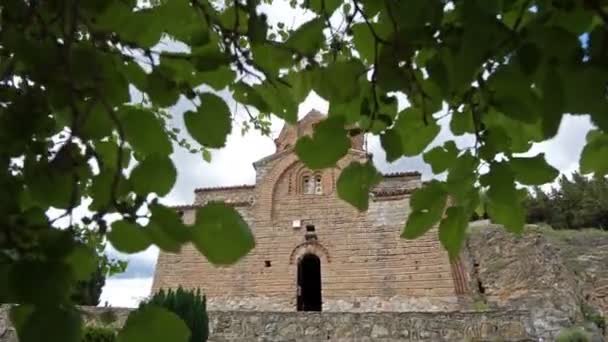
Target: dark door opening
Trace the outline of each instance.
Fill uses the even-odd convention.
[[[315,255],[311,254],[307,254],[303,256],[298,265],[298,277],[297,282],[298,286],[297,305],[297,311],[321,311],[322,307],[321,282],[321,266],[320,259]]]

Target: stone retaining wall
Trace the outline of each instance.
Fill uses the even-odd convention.
[[[484,312],[421,313],[417,312],[399,313],[312,313],[294,312],[290,313],[254,312],[215,312],[210,315],[211,342],[285,342],[289,341],[308,342],[326,341],[339,342],[354,341],[358,342],[371,341],[391,342],[408,341],[538,341],[527,312]]]
[[[445,313],[422,313],[418,312],[398,313],[353,313],[253,312],[238,311],[228,312],[216,312],[209,312],[210,330],[210,342],[316,342],[321,341],[348,342],[381,341],[379,342],[415,341],[539,341],[528,313],[524,311],[455,312]],[[86,324],[113,326],[117,328],[124,324],[130,310],[121,308],[88,308],[83,308]],[[0,306],[0,342],[16,342],[15,332],[8,319],[9,305]]]

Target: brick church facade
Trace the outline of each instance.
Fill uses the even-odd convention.
[[[460,296],[466,293],[466,276],[460,262],[451,263],[440,245],[435,229],[419,239],[411,241],[400,238],[409,210],[409,202],[412,191],[421,186],[421,175],[416,172],[386,174],[380,184],[371,190],[369,209],[362,213],[337,197],[336,181],[342,169],[353,161],[365,162],[371,156],[364,151],[362,136],[353,137],[348,154],[333,168],[314,172],[299,161],[293,149],[298,137],[312,133],[313,125],[325,117],[314,110],[293,126],[285,126],[276,140],[277,152],[252,164],[257,172],[255,185],[196,189],[194,205],[179,207],[187,224],[194,222],[196,208],[210,201],[223,201],[235,207],[248,223],[255,237],[256,246],[248,255],[230,267],[213,267],[193,246],[187,245],[177,254],[161,252],[158,259],[152,291],[180,286],[200,289],[206,294],[209,310],[320,311],[442,311],[458,309]]]

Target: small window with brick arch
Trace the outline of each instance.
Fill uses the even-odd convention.
[[[307,194],[312,194],[314,190],[313,186],[314,186],[310,176],[304,176],[302,180],[302,193]]]
[[[314,192],[315,194],[320,195],[323,193],[322,184],[322,178],[320,175],[316,175],[315,178],[315,182],[314,187],[315,185]]]

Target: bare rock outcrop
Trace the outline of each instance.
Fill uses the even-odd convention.
[[[500,226],[485,223],[472,225],[467,242],[467,250],[471,279],[471,287],[475,292],[476,300],[491,309],[529,310],[536,332],[550,341],[565,327],[582,326],[601,342],[605,322],[603,316],[608,308],[606,304],[608,285],[608,233],[599,231],[556,231],[536,226],[528,226],[523,234],[517,235],[507,232]]]

